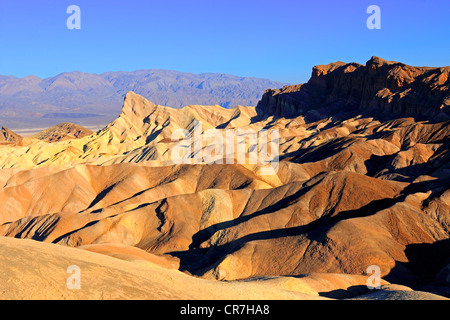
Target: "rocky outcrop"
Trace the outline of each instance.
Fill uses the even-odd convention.
[[[38,133],[33,137],[43,141],[53,143],[51,142],[65,141],[63,140],[82,138],[91,135],[93,132],[90,130],[81,126],[71,123],[61,123]]]
[[[450,118],[450,82],[449,77],[450,67],[433,68],[427,67],[413,67],[402,63],[387,61],[377,57],[373,57],[364,65],[353,63],[336,62],[331,64],[314,66],[310,80],[306,84],[291,86],[286,86],[281,89],[267,90],[257,106],[258,113],[262,115],[291,116],[303,115],[308,116],[321,116],[337,114],[355,110],[373,115],[381,114],[419,116],[431,117],[443,120]]]
[[[0,131],[0,143],[16,143],[22,140],[24,138],[5,127],[2,127]]]

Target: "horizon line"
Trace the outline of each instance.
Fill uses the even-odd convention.
[[[267,80],[273,82],[278,82],[284,84],[294,84],[293,82],[289,82],[271,79],[266,77],[248,76],[219,72],[204,72],[198,73],[186,71],[181,71],[173,69],[157,68],[143,69],[137,69],[132,71],[122,70],[114,70],[102,72],[101,73],[95,72],[87,72],[78,70],[66,71],[61,72],[54,75],[53,76],[43,77],[33,74],[29,74],[25,76],[19,76],[11,74],[0,74],[0,77],[12,77],[18,79],[22,79],[31,77],[35,77],[41,80],[45,80],[57,77],[63,75],[63,74],[78,73],[101,76],[108,73],[135,73],[145,71],[164,71],[180,73],[185,74],[189,74],[198,76],[205,75],[223,75],[241,78],[252,79]]]

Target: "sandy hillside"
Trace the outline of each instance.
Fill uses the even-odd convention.
[[[367,278],[355,275],[321,274],[305,276],[300,278],[284,277],[257,279],[244,281],[220,282],[195,278],[174,270],[168,269],[153,261],[151,255],[142,252],[138,256],[125,249],[121,259],[83,250],[26,240],[7,238],[0,238],[1,269],[0,280],[2,284],[0,295],[1,299],[208,299],[326,299],[327,292],[344,291],[350,287],[363,286]],[[414,292],[405,287],[398,288],[386,286],[385,290],[381,290],[371,296],[367,294],[367,289],[350,290],[346,295],[353,295],[364,292],[361,298],[369,298],[391,296],[402,299],[413,297],[419,299],[438,299],[442,297],[426,293]],[[76,265],[80,271],[80,289],[69,288],[67,282],[74,273],[67,273],[69,267]]]

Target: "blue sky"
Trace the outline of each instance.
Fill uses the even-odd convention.
[[[100,1],[96,0],[0,0],[0,74],[21,77],[32,74],[42,77],[49,77],[68,71],[99,73],[110,71],[132,71],[140,69],[166,69],[197,73],[214,72],[267,78],[290,83],[301,83],[308,81],[312,66],[337,61],[364,63],[373,55],[418,66],[439,66],[450,65],[450,0],[391,0],[315,1],[287,0],[191,0],[187,1],[117,0]],[[370,30],[366,27],[367,7],[374,4],[381,8],[381,30]],[[81,30],[70,30],[66,27],[67,7],[73,4],[81,8]]]

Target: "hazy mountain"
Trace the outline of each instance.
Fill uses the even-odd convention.
[[[62,121],[76,121],[82,125],[105,124],[117,117],[120,112],[124,96],[129,91],[133,91],[158,104],[165,105],[176,108],[188,105],[220,105],[227,108],[239,105],[248,106],[255,106],[267,88],[282,87],[284,83],[263,79],[211,73],[196,74],[165,70],[157,70],[153,69],[130,72],[109,72],[101,74],[94,74],[79,72],[66,72],[50,78],[44,79],[34,76],[29,76],[21,78],[0,75],[0,122],[12,128],[21,128],[53,125]]]

